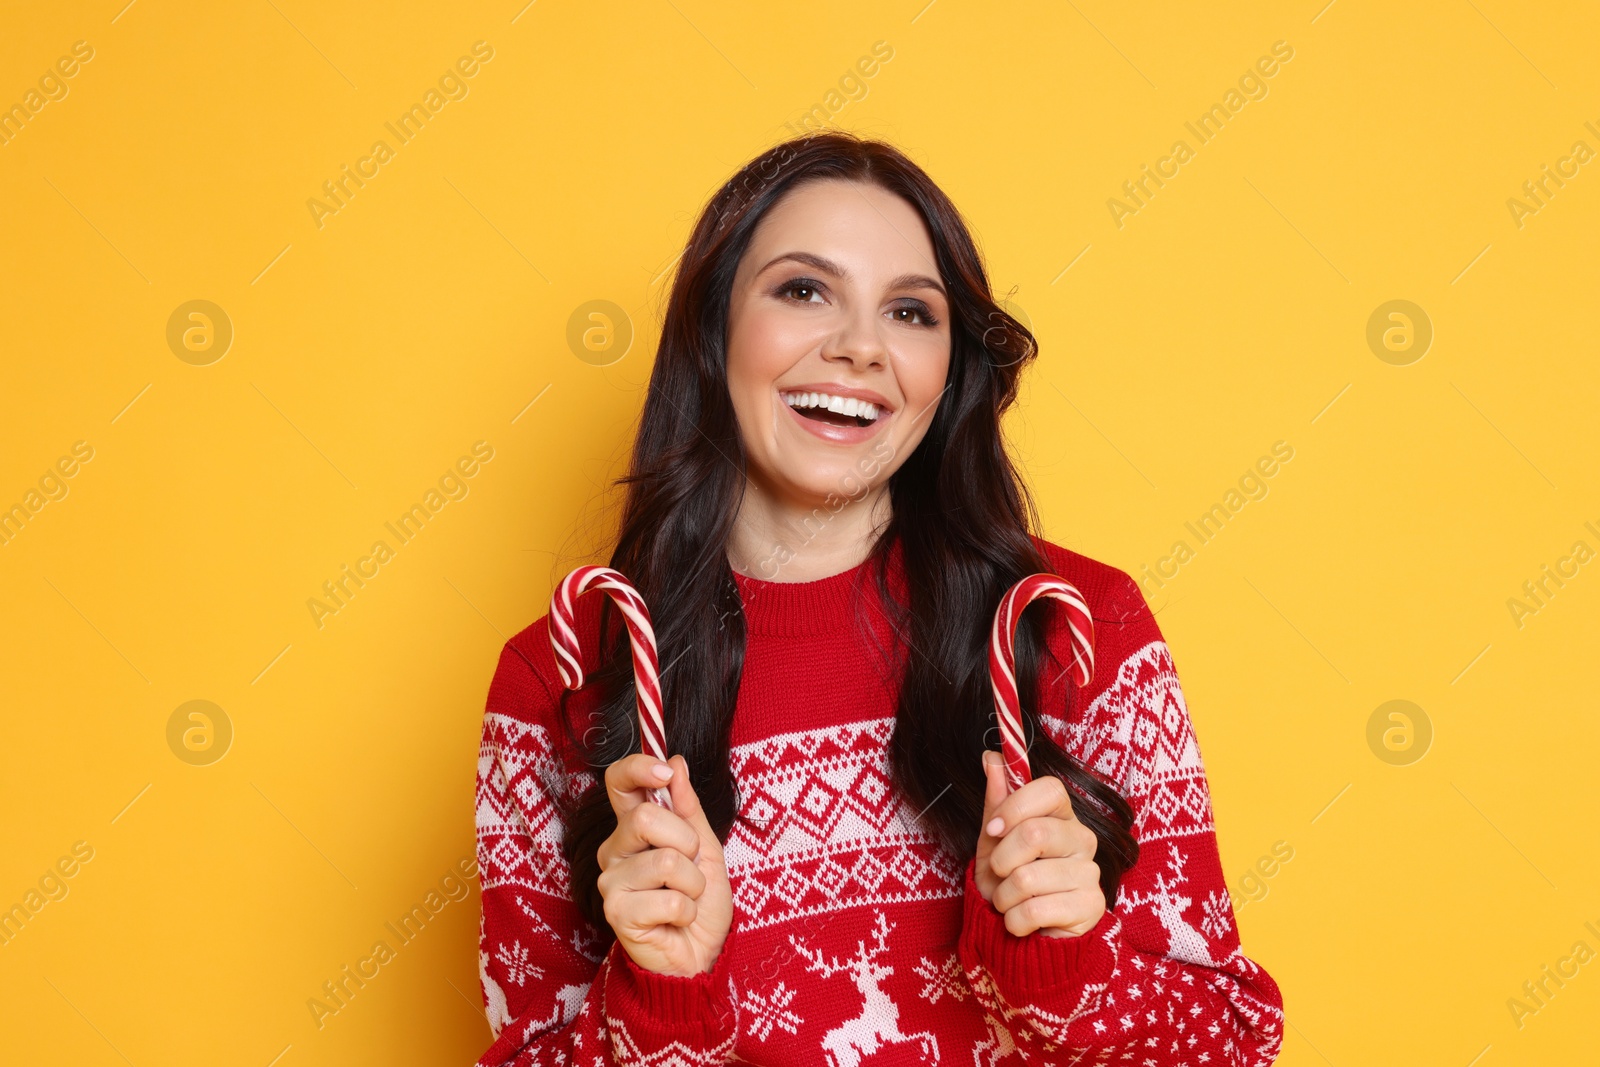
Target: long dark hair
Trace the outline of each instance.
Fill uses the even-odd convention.
[[[684,754],[711,827],[725,840],[738,811],[728,745],[746,642],[740,599],[725,550],[746,482],[746,461],[727,384],[726,337],[732,279],[759,219],[799,183],[830,178],[873,183],[907,200],[927,226],[949,297],[952,349],[947,382],[922,441],[888,480],[893,515],[868,556],[879,595],[911,654],[905,654],[890,759],[892,780],[930,833],[964,862],[976,846],[985,790],[980,758],[994,710],[986,650],[993,613],[1007,587],[1026,575],[1051,568],[1031,536],[1040,527],[1034,502],[1011,464],[1001,434],[1001,417],[1015,400],[1019,375],[1038,353],[1032,333],[995,303],[979,253],[959,212],[923,170],[890,144],[830,130],[779,143],[748,163],[715,194],[696,222],[674,279],[629,469],[616,483],[626,488],[617,543],[609,564],[629,577],[650,606],[658,641],[670,752]],[[1018,626],[1015,660],[1034,775],[1055,775],[1068,785],[1077,817],[1095,831],[1102,889],[1111,904],[1121,875],[1138,859],[1130,806],[1113,788],[1079,765],[1041,729],[1036,702],[1044,624],[1041,609],[1029,609]],[[567,720],[569,741],[596,772],[632,751],[637,742],[630,648],[618,616],[607,602],[600,611],[602,665],[589,684],[603,687],[596,723],[582,729]],[[567,802],[565,841],[574,901],[601,933],[609,932],[597,886],[597,849],[616,826],[603,786]],[[890,544],[901,543],[907,602],[894,603],[885,576]]]

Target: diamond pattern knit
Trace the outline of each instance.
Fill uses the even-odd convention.
[[[975,888],[971,859],[940,848],[889,780],[886,749],[894,724],[896,689],[885,654],[898,640],[880,608],[867,563],[819,581],[781,584],[735,574],[746,620],[747,646],[731,740],[740,816],[724,841],[735,912],[729,936],[712,972],[687,978],[645,972],[585,921],[571,901],[557,801],[587,789],[598,776],[571,750],[557,716],[560,682],[543,618],[507,641],[489,690],[476,779],[477,852],[481,878],[480,979],[494,1040],[477,1067],[564,1065],[826,1064],[833,1067],[934,1063],[1264,1067],[1275,1059],[1282,1041],[1282,998],[1275,981],[1241,949],[1220,865],[1200,750],[1168,647],[1136,583],[1125,572],[1039,539],[1052,570],[1082,591],[1095,619],[1096,674],[1081,691],[1070,686],[1064,612],[1047,612],[1047,657],[1040,667],[1045,727],[1079,762],[1123,793],[1135,811],[1141,859],[1120,883],[1116,906],[1079,938],[1015,937]],[[589,667],[600,597],[580,599],[576,621]],[[569,697],[568,714],[587,715],[591,691]],[[891,554],[891,589],[903,580],[897,544]]]

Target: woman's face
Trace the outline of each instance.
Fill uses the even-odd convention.
[[[919,213],[906,201],[876,185],[826,178],[791,189],[760,221],[737,269],[730,298],[727,346],[728,384],[752,476],[769,495],[807,509],[831,495],[858,499],[867,488],[882,485],[921,441],[945,386],[951,354],[949,307],[936,264],[933,244]]]

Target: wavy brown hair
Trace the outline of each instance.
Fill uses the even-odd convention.
[[[719,189],[697,220],[676,272],[628,472],[615,483],[626,488],[619,534],[609,565],[627,575],[650,605],[659,647],[669,752],[684,754],[711,827],[725,840],[739,802],[729,764],[729,738],[746,646],[741,601],[727,557],[727,540],[746,485],[746,460],[727,383],[726,338],[732,279],[758,222],[800,183],[831,179],[874,184],[907,200],[925,222],[949,298],[952,348],[947,382],[922,441],[888,480],[893,515],[867,557],[879,595],[903,642],[891,660],[900,677],[896,723],[890,747],[891,780],[931,835],[963,861],[975,850],[985,793],[980,756],[994,717],[987,656],[991,623],[1000,598],[1013,582],[1051,567],[1031,537],[1039,525],[1036,507],[1005,451],[1000,420],[1016,398],[1019,376],[1038,354],[1032,333],[997,304],[971,233],[953,204],[924,171],[891,144],[828,130],[780,143],[753,159]],[[1055,775],[1067,784],[1077,817],[1095,832],[1102,888],[1110,905],[1122,874],[1138,859],[1130,805],[1112,787],[1078,764],[1041,728],[1036,704],[1044,624],[1041,609],[1029,609],[1018,624],[1015,661],[1034,775]],[[602,768],[634,751],[637,739],[630,647],[609,600],[600,610],[603,663],[590,684],[603,687],[597,722],[579,731],[562,710],[569,741],[592,767]],[[597,849],[617,825],[603,786],[565,803],[565,845],[575,904],[602,933],[609,932],[597,888]],[[892,597],[885,567],[894,540],[902,545],[906,603]]]

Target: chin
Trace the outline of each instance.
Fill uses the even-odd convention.
[[[842,463],[825,467],[811,467],[803,471],[781,471],[780,476],[797,494],[826,502],[834,507],[838,507],[841,499],[860,496],[865,488],[865,481],[850,463]]]

